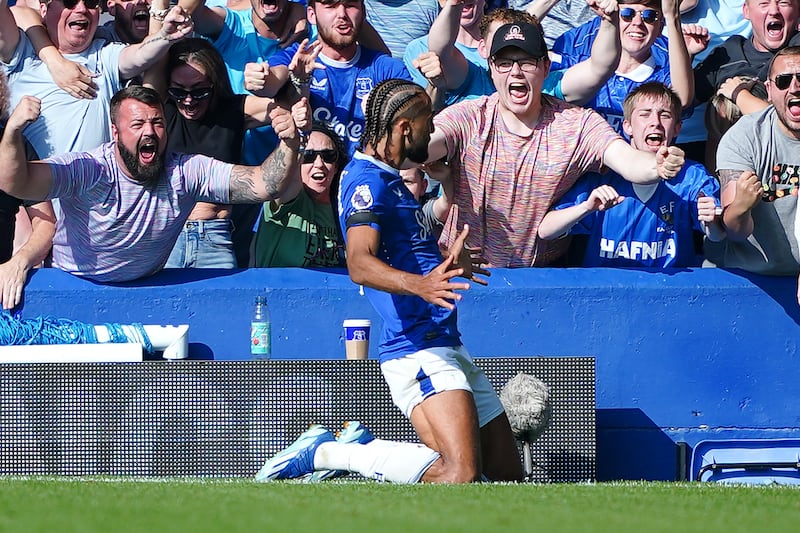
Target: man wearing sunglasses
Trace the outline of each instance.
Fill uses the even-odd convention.
[[[19,29],[5,0],[0,3],[0,54],[11,92],[11,106],[15,106],[26,94],[42,100],[42,115],[26,127],[25,135],[42,158],[69,151],[93,149],[112,138],[108,121],[109,101],[121,87],[121,81],[138,75],[155,63],[167,50],[172,42],[182,38],[192,30],[191,20],[176,6],[166,16],[162,30],[141,43],[128,46],[94,38],[100,14],[100,0],[48,0],[40,4],[40,14],[49,38],[55,46],[42,49],[41,56],[48,58],[47,65],[40,58],[26,33]],[[92,78],[75,96],[59,90],[48,69],[51,64],[64,61],[90,74]]]
[[[737,268],[765,275],[797,275],[800,270],[796,220],[800,174],[800,46],[790,46],[778,51],[770,63],[766,76],[765,86],[770,105],[763,110],[742,117],[722,136],[717,153],[717,172],[720,183],[724,225],[727,232],[727,239],[719,243],[706,242],[706,256],[713,265],[729,268]]]
[[[110,103],[113,140],[91,151],[71,152],[38,161],[26,162],[21,131],[26,125],[38,118],[42,101],[26,95],[11,114],[0,144],[0,189],[20,198],[34,200],[62,198],[63,216],[59,216],[53,246],[53,266],[79,276],[102,282],[129,281],[154,274],[164,266],[176,240],[196,202],[202,201],[226,204],[262,202],[297,194],[300,187],[298,158],[300,142],[291,112],[277,106],[268,115],[280,141],[277,148],[258,166],[233,165],[206,156],[168,152],[162,97],[153,89],[141,86],[130,86],[115,94]]]
[[[682,35],[678,0],[619,0],[619,32],[621,44],[621,55],[612,75],[586,105],[602,114],[620,135],[624,134],[623,123],[624,119],[623,102],[628,93],[636,87],[646,82],[657,81],[672,88],[679,97],[685,110],[694,102],[694,81],[691,59],[684,39],[669,39],[668,55],[653,54],[653,46],[665,27],[669,35]],[[561,43],[571,41],[565,36],[556,41],[552,68],[561,70],[586,59],[586,46],[566,47]],[[570,33],[581,33],[584,29],[578,28]],[[592,33],[586,39],[595,39]]]

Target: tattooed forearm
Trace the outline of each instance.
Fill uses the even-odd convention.
[[[291,149],[281,142],[260,166],[251,166],[235,165],[231,171],[230,198],[230,203],[254,203],[277,199],[286,193],[288,187],[297,173],[297,165],[293,164],[297,159],[296,151]]]
[[[278,196],[282,189],[289,172],[287,161],[287,156],[291,156],[287,152],[286,147],[280,142],[276,148],[269,157],[267,157],[260,167],[261,177],[265,189],[270,198],[274,198]]]
[[[258,203],[264,200],[256,191],[254,186],[255,182],[255,174],[261,167],[254,167],[235,165],[231,173],[230,192],[230,202],[235,203]]]
[[[717,171],[718,181],[719,179],[720,188],[723,189],[728,183],[735,182],[739,178],[743,171],[739,170],[722,169]]]

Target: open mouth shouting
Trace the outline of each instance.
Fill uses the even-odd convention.
[[[644,142],[646,146],[656,152],[665,142],[665,135],[661,132],[651,132],[645,136]]]
[[[157,158],[158,143],[155,137],[145,136],[139,143],[137,149],[139,161],[140,161],[142,165],[149,165],[154,163]]]
[[[132,24],[135,29],[140,30],[149,30],[149,21],[150,15],[147,7],[143,6],[135,9],[132,16]]]
[[[315,170],[310,173],[310,177],[312,180],[321,184],[322,183],[327,179],[327,173],[321,170]]]
[[[785,21],[781,18],[771,20],[766,23],[766,37],[768,41],[782,43],[784,36]]]
[[[68,22],[67,27],[74,32],[79,33],[85,33],[89,28],[90,22],[87,18],[83,17],[76,17],[76,18]]]
[[[526,103],[530,92],[530,89],[527,84],[520,82],[512,82],[508,84],[508,92],[510,99],[513,103],[522,104]]]
[[[800,122],[800,96],[793,96],[788,98],[786,107],[787,109],[787,114],[790,116],[792,120]]]
[[[261,0],[260,4],[264,12],[265,16],[275,16],[279,15],[281,11],[280,5],[280,0]]]

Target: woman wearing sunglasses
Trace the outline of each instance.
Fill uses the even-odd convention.
[[[234,95],[222,59],[214,47],[205,39],[193,38],[178,42],[170,48],[165,68],[147,72],[145,83],[160,91],[165,98],[165,113],[168,141],[167,150],[185,153],[198,153],[231,163],[240,163],[242,158],[242,141],[246,129],[262,126],[269,123],[268,112],[274,103],[273,99],[244,95]],[[237,265],[232,243],[231,206],[202,202],[198,202],[185,225],[166,264],[166,268],[235,268]]]
[[[344,150],[338,135],[322,123],[314,123],[305,148],[301,153],[301,174],[303,188],[297,197],[286,202],[269,202],[265,204],[254,241],[254,259],[256,267],[345,267],[343,242],[337,221],[336,198],[340,171],[345,162]]]

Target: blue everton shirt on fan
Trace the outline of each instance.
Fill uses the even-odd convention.
[[[695,256],[693,230],[703,232],[703,224],[698,220],[697,198],[702,195],[715,198],[719,207],[719,184],[699,163],[687,161],[680,173],[674,178],[649,185],[634,185],[612,171],[603,175],[590,173],[577,182],[552,208],[558,210],[574,206],[586,201],[594,189],[604,184],[611,185],[626,200],[610,209],[589,214],[570,229],[569,234],[589,234],[582,267],[653,267],[658,268],[700,266]]]
[[[381,233],[378,259],[394,268],[414,274],[425,275],[444,261],[431,228],[424,225],[420,206],[403,183],[398,170],[360,152],[355,152],[353,158],[342,172],[338,203],[340,223],[346,241],[347,227],[367,225]],[[375,289],[364,288],[373,306],[384,321],[379,353],[381,362],[413,353],[426,348],[461,345],[460,334],[457,328],[457,313],[427,302],[418,296],[393,294]]]
[[[362,101],[377,84],[387,79],[398,78],[413,81],[409,73],[402,62],[381,52],[359,46],[357,53],[352,60],[344,62],[333,60],[320,54],[317,61],[325,65],[326,69],[316,69],[312,75],[310,89],[310,103],[314,119],[327,124],[341,137],[350,156],[354,153],[359,144],[364,124]],[[296,44],[286,49],[278,52],[269,59],[270,67],[281,65],[288,66],[298,47]]]
[[[583,106],[599,112],[621,136],[627,138],[622,128],[623,116],[622,102],[631,90],[646,82],[657,81],[672,87],[668,59],[666,38],[659,36],[651,48],[651,57],[636,69],[626,74],[614,73],[593,99]],[[554,42],[553,49],[551,71],[568,68],[590,57],[593,43],[599,27],[600,17],[596,18],[582,25],[566,32]]]

